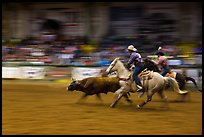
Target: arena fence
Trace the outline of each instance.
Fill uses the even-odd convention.
[[[62,79],[66,80],[70,80],[71,78],[76,79],[82,79],[88,77],[97,76],[101,76],[101,75],[100,71],[107,67],[91,66],[79,66],[59,65],[28,65],[24,66],[17,64],[13,63],[9,64],[7,63],[8,64],[3,64],[2,71],[2,79],[32,79],[51,80],[62,80]],[[198,84],[198,85],[202,85],[202,66],[198,67],[199,66],[191,66],[193,67],[186,66],[182,67],[182,68],[178,66],[171,66],[172,70],[178,72],[183,73],[187,76],[194,78]]]

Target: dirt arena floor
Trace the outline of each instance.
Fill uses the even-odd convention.
[[[76,103],[83,93],[78,91],[70,92],[65,91],[68,84],[62,83],[40,81],[32,81],[2,80],[2,134],[5,135],[11,134],[20,135],[42,135],[46,134],[59,135],[116,135],[170,135],[202,135],[202,92],[191,91],[189,95],[191,101],[187,102],[175,102],[174,100],[178,97],[176,93],[168,91],[165,92],[168,97],[169,103],[169,110],[165,110],[160,108],[161,103],[157,95],[155,94],[152,101],[141,109],[137,109],[136,105],[146,98],[138,98],[138,93],[131,94],[131,99],[134,101],[132,105],[129,104],[122,98],[115,108],[109,108],[109,106],[113,101],[114,97],[114,93],[102,94],[103,103],[95,97],[97,96],[90,96],[84,100],[84,103]]]

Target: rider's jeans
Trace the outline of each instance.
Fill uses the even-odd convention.
[[[163,76],[165,76],[169,71],[170,73],[170,67],[168,66],[164,66],[164,68],[163,66],[160,74]]]
[[[143,67],[142,68],[142,64],[139,64],[135,65],[135,67],[133,71],[133,78],[137,85],[140,85],[142,88],[142,85],[140,79],[138,78],[138,74],[141,72]]]

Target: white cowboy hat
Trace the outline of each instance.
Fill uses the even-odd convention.
[[[136,47],[135,49],[133,45],[129,45],[128,48],[128,50],[135,51],[137,51]]]

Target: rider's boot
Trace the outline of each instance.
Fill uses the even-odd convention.
[[[138,85],[137,86],[138,89],[137,92],[142,92],[140,93],[139,93],[138,97],[141,98],[144,94],[143,87]]]
[[[144,94],[144,92],[140,92],[142,93],[139,93],[138,97],[141,98]]]
[[[138,92],[142,91],[143,87],[139,85],[137,85],[137,89],[138,87],[137,92]]]

